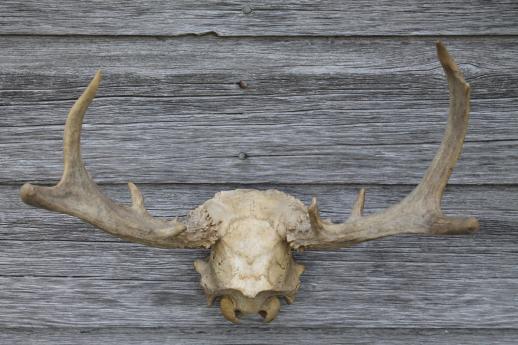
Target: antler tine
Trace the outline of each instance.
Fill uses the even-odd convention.
[[[383,212],[365,217],[360,216],[364,200],[364,191],[361,190],[350,217],[345,223],[337,224],[320,219],[315,198],[308,209],[310,222],[313,231],[307,234],[291,234],[291,244],[296,248],[303,247],[334,247],[347,246],[357,243],[385,236],[403,233],[438,234],[457,234],[470,233],[479,229],[478,220],[472,217],[447,217],[443,215],[440,205],[443,193],[454,167],[461,153],[468,125],[470,104],[470,86],[465,81],[461,71],[442,43],[438,41],[436,45],[438,57],[447,76],[450,99],[448,122],[443,139],[436,155],[418,186],[399,203],[387,209]]]
[[[68,113],[64,131],[64,146],[63,150],[64,154],[64,165],[63,174],[58,184],[53,187],[36,186],[29,183],[24,184],[20,191],[21,198],[24,202],[33,206],[47,209],[59,212],[64,212],[65,210],[54,208],[63,206],[57,200],[63,192],[66,187],[71,185],[84,179],[87,173],[82,160],[80,150],[80,139],[83,120],[85,112],[95,96],[102,77],[101,71],[97,71],[95,75],[83,93],[76,101]],[[90,178],[86,176],[86,182]]]
[[[351,222],[357,219],[362,217],[363,213],[366,192],[364,188],[361,188],[358,193],[357,197],[353,206],[350,217],[348,218],[347,222]],[[318,228],[320,223],[321,225],[327,221],[321,219],[317,199],[316,197],[313,197],[310,206],[308,207],[308,211],[310,222],[314,228]],[[333,223],[328,222],[330,226]]]
[[[366,192],[364,188],[363,189],[362,187],[358,193],[356,200],[352,209],[350,218],[347,220],[349,221],[362,217],[365,201],[365,194]]]
[[[80,150],[81,132],[84,116],[87,109],[93,100],[99,87],[102,77],[101,71],[99,69],[83,93],[74,104],[70,110],[65,124],[64,135],[64,170],[61,183],[65,183],[81,177],[86,171],[82,159]]]
[[[58,184],[52,187],[37,186],[27,183],[23,185],[20,191],[21,198],[25,203],[38,207],[75,216],[113,235],[135,242],[158,247],[208,247],[216,241],[217,234],[208,232],[202,218],[197,214],[186,219],[187,225],[175,220],[168,221],[153,217],[145,210],[143,196],[133,183],[127,183],[132,197],[132,207],[117,204],[104,195],[89,175],[82,160],[80,150],[80,140],[82,123],[86,111],[95,96],[101,80],[101,74],[99,70],[83,93],[70,110],[66,121],[64,133],[64,169],[62,177]]]
[[[439,209],[443,193],[449,178],[457,161],[460,156],[468,126],[470,105],[470,86],[465,81],[462,73],[459,69],[454,60],[449,54],[441,41],[437,41],[436,45],[438,58],[442,65],[447,77],[450,96],[450,101],[448,122],[442,142],[439,149],[430,166],[426,172],[421,182],[414,191],[412,198],[432,203],[435,208]]]
[[[479,229],[479,221],[472,217],[442,217],[441,204],[443,193],[453,170],[462,151],[465,136],[468,128],[470,105],[470,86],[464,79],[463,75],[455,61],[441,41],[437,41],[436,46],[438,58],[447,77],[450,98],[448,122],[441,144],[430,166],[427,170],[420,183],[403,201],[403,205],[412,204],[437,215],[438,219],[430,228],[429,232],[436,234],[456,234],[469,233]]]

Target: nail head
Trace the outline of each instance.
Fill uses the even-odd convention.
[[[245,5],[244,7],[243,5],[242,11],[244,14],[248,14],[252,13],[252,9],[251,6],[247,5]]]

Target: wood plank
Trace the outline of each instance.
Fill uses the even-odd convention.
[[[186,96],[211,97],[254,95],[283,96],[299,93],[307,97],[327,94],[344,95],[353,100],[371,100],[363,94],[371,90],[375,101],[388,101],[383,96],[399,96],[407,100],[416,100],[416,93],[436,101],[444,101],[446,86],[442,70],[436,58],[434,38],[288,38],[284,37],[252,38],[181,37],[177,38],[113,37],[52,37],[9,36],[0,38],[1,90],[2,105],[75,99],[97,69],[101,68],[106,74],[99,95],[104,96],[165,98]],[[473,89],[473,100],[516,97],[512,87],[518,45],[513,37],[449,37],[444,42],[459,63]],[[241,89],[236,83],[245,79],[249,88]]]
[[[306,265],[301,291],[295,304],[283,307],[277,324],[268,327],[376,327],[516,328],[518,324],[518,269],[516,265],[517,217],[516,196],[518,187],[500,186],[450,186],[446,194],[445,209],[447,214],[468,214],[480,217],[483,229],[474,236],[446,237],[393,237],[365,243],[349,249],[329,252],[311,251],[297,254],[297,260]],[[192,260],[206,256],[208,251],[163,250],[117,241],[72,218],[22,206],[16,195],[17,186],[2,186],[0,208],[6,211],[1,216],[0,284],[4,287],[0,292],[0,327],[125,327],[145,325],[149,327],[188,327],[192,324],[229,327],[219,315],[216,307],[206,308],[198,277],[192,266]],[[158,215],[171,215],[170,209],[186,210],[217,190],[230,189],[234,186],[189,186],[149,185],[142,188],[152,212]],[[276,187],[301,197],[306,203],[312,194],[319,195],[325,216],[333,218],[343,218],[353,201],[354,186],[318,186],[292,185]],[[368,190],[367,211],[372,212],[400,198],[410,190],[410,186],[374,186]],[[109,194],[120,200],[124,192],[122,186],[106,186]],[[246,324],[260,327],[256,318],[246,320]]]
[[[497,278],[447,280],[443,279],[415,279],[400,272],[398,277],[385,277],[381,274],[366,272],[364,277],[350,277],[342,271],[341,276],[331,279],[327,276],[303,276],[301,289],[293,305],[283,305],[276,322],[284,326],[311,327],[333,327],[347,325],[351,327],[392,327],[497,328],[515,328],[518,323],[518,306],[515,299],[518,286],[518,279]],[[3,311],[0,317],[0,327],[136,327],[144,325],[151,327],[164,327],[173,324],[178,327],[187,327],[193,324],[203,326],[228,325],[227,321],[222,318],[217,307],[208,307],[198,281],[178,281],[175,275],[168,280],[103,280],[88,278],[6,277],[0,277],[2,287],[0,305]],[[257,324],[262,322],[259,315],[244,317],[244,324]]]
[[[338,221],[345,219],[352,207],[359,186],[334,185],[194,185],[141,185],[140,188],[146,200],[146,207],[153,215],[161,217],[185,216],[189,210],[195,208],[221,190],[229,190],[241,187],[264,189],[275,188],[295,196],[308,205],[312,196],[317,196],[323,217]],[[77,219],[72,217],[35,208],[24,204],[19,197],[19,184],[9,186],[0,186],[0,210],[0,240],[27,241],[117,241],[112,237],[99,231]],[[449,215],[470,215],[478,217],[482,223],[482,231],[475,236],[487,236],[483,241],[495,241],[495,246],[503,246],[516,240],[518,225],[518,186],[461,186],[449,185],[446,191],[443,202],[443,211]],[[411,191],[412,186],[382,186],[366,185],[367,193],[365,210],[366,214],[379,211],[400,200]],[[129,192],[126,185],[104,185],[103,189],[107,195],[122,203],[130,203]],[[447,245],[453,241],[439,238],[433,239],[442,245]],[[432,238],[426,237],[423,241],[428,242]],[[364,244],[370,246],[375,241]]]
[[[466,345],[492,344],[497,345],[515,345],[518,337],[518,331],[514,329],[406,329],[354,328],[342,327],[326,328],[306,327],[302,328],[277,326],[272,324],[267,327],[255,327],[251,324],[244,327],[184,327],[140,328],[85,328],[5,329],[0,331],[0,342],[8,344],[34,344],[69,345],[72,338],[75,345],[85,345],[111,343],[115,344],[136,345],[173,344],[177,345],[228,344],[240,345],[245,343],[250,345],[275,344],[291,345],[324,343],[329,345],[336,344],[374,345],[398,345],[402,344],[415,345],[459,344]]]
[[[414,184],[420,180],[438,148],[438,144],[386,145],[375,146],[363,145],[348,147],[336,145],[330,147],[314,143],[305,147],[287,147],[290,138],[295,138],[299,134],[285,136],[281,143],[272,147],[266,145],[274,133],[267,133],[268,138],[253,138],[261,142],[238,145],[249,132],[238,131],[230,137],[230,128],[220,134],[218,142],[204,141],[203,145],[189,146],[190,138],[180,146],[169,141],[171,132],[159,137],[147,130],[139,129],[123,135],[118,131],[101,135],[110,139],[93,140],[84,146],[87,167],[97,181],[105,183],[131,180],[137,183],[164,182],[184,183],[265,182],[288,183],[295,180],[306,183],[405,183]],[[463,157],[457,166],[451,182],[473,184],[512,184],[516,182],[518,171],[518,140],[498,142],[470,142],[465,145]],[[62,167],[60,148],[61,139],[49,144],[34,137],[29,137],[18,134],[21,143],[4,146],[10,157],[2,159],[0,173],[5,177],[0,182],[33,181],[56,183],[61,175]],[[135,145],[127,142],[142,135],[150,138]],[[243,152],[249,157],[242,161],[238,155]],[[181,146],[180,152],[170,148]],[[218,144],[224,146],[224,150],[218,150]],[[283,152],[272,152],[276,147]],[[192,134],[205,132],[193,130]]]
[[[451,35],[518,34],[518,26],[515,19],[518,15],[518,7],[515,1],[509,0],[490,2],[479,0],[461,3],[451,0],[440,0],[435,2],[374,0],[347,2],[337,0],[323,1],[284,1],[280,3],[274,0],[244,3],[239,1],[202,1],[195,4],[186,0],[166,1],[134,1],[130,2],[119,0],[86,2],[78,0],[64,2],[56,0],[39,1],[33,0],[23,1],[5,0],[0,3],[0,29],[2,34],[29,34],[132,35],[177,35],[213,32],[219,35],[359,35],[428,35],[447,34]]]
[[[403,276],[407,279],[417,281],[429,279],[461,281],[473,279],[518,279],[518,269],[513,261],[513,255],[516,254],[515,245],[509,240],[516,240],[517,234],[509,235],[500,240],[493,240],[491,244],[484,244],[488,239],[492,239],[491,235],[482,234],[475,237],[462,238],[432,239],[412,238],[408,236],[388,239],[369,245],[361,245],[348,250],[327,252],[310,251],[296,254],[297,260],[307,267],[305,275],[307,281],[316,285],[319,278],[336,284],[344,281],[343,275],[347,272],[347,279],[365,279],[367,274],[372,278],[398,279]],[[208,250],[162,250],[126,243],[79,242],[65,241],[2,241],[0,276],[6,277],[90,278],[99,280],[174,281],[180,284],[199,281],[199,276],[193,269],[193,260],[208,257]]]
[[[119,183],[130,179],[141,182],[223,183],[288,182],[391,183],[417,183],[434,154],[442,135],[447,105],[444,77],[434,56],[432,39],[323,40],[319,39],[227,39],[204,37],[194,41],[187,38],[168,40],[121,38],[22,38],[2,37],[0,44],[4,49],[0,56],[2,112],[6,115],[0,119],[0,147],[4,153],[0,158],[0,181],[9,183],[35,179],[48,183],[60,178],[62,125],[68,108],[97,66],[106,67],[107,82],[86,119],[83,151],[90,170],[99,182]],[[474,89],[472,118],[465,151],[452,179],[453,183],[515,183],[518,169],[518,121],[513,107],[517,100],[512,86],[518,82],[516,70],[518,45],[514,39],[451,39],[451,46]],[[251,87],[240,90],[238,80],[246,80]],[[245,152],[250,159],[238,160],[239,152]]]
[[[9,262],[0,272],[1,276],[44,276],[59,277],[78,276],[90,278],[157,279],[164,275],[196,275],[192,270],[192,260],[206,256],[207,251],[153,249],[120,241],[74,218],[29,207],[18,201],[16,186],[2,187],[2,194],[8,196],[0,207],[5,210],[1,225],[0,239],[3,250],[0,254],[0,262]],[[444,207],[446,214],[460,214],[477,216],[482,223],[481,231],[474,236],[448,237],[436,237],[400,236],[365,243],[336,254],[313,252],[300,254],[300,259],[308,262],[317,261],[327,266],[326,270],[340,269],[341,265],[359,265],[360,269],[348,269],[347,271],[361,271],[373,263],[386,265],[389,272],[400,266],[411,265],[419,269],[412,274],[419,278],[434,276],[445,277],[452,273],[451,278],[514,278],[518,272],[515,265],[506,263],[510,255],[516,253],[515,244],[518,235],[517,198],[518,187],[453,187],[449,188],[445,198]],[[148,207],[154,215],[171,215],[171,209],[179,209],[180,214],[213,190],[230,189],[229,186],[158,186],[145,186],[143,190],[148,200]],[[302,186],[278,186],[279,190],[284,190],[308,202],[311,195],[319,195],[323,214],[337,221],[346,217],[354,196],[355,187],[329,186]],[[367,202],[367,212],[375,212],[403,197],[409,187],[370,187]],[[447,272],[450,268],[441,267],[450,264],[456,267],[477,266],[477,272]],[[120,201],[126,192],[120,187],[109,186],[106,191]],[[432,265],[437,272],[421,269],[420,266]],[[175,261],[175,266],[163,265],[163,261]],[[105,270],[106,265],[112,266],[109,271]]]

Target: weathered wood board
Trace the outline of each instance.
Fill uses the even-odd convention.
[[[518,2],[512,1],[336,1],[191,2],[187,1],[7,1],[0,1],[0,344],[356,344],[515,344],[518,337],[518,23]],[[24,181],[54,184],[62,173],[62,129],[68,109],[98,68],[103,70],[104,82],[85,120],[82,146],[87,167],[110,197],[129,203],[126,181],[135,181],[145,195],[147,208],[155,215],[165,217],[182,216],[220,190],[239,188],[277,188],[308,202],[317,195],[323,216],[338,221],[347,216],[359,187],[367,187],[366,213],[376,212],[401,199],[418,183],[441,140],[448,106],[447,84],[435,55],[434,40],[442,38],[472,85],[472,112],[465,148],[444,196],[444,213],[478,216],[482,225],[479,234],[461,237],[391,237],[332,252],[309,251],[295,255],[307,267],[296,303],[283,306],[276,322],[262,325],[258,317],[246,318],[241,326],[230,325],[220,316],[217,306],[207,307],[192,261],[207,255],[207,250],[159,250],[115,239],[74,218],[29,207],[20,201],[17,190]]]
[[[450,237],[429,237],[401,236],[370,242],[345,250],[330,252],[309,251],[297,254],[297,259],[306,266],[301,290],[295,304],[283,307],[279,324],[268,327],[296,326],[301,327],[380,327],[511,328],[518,323],[518,305],[512,302],[518,289],[518,268],[515,263],[518,232],[513,232],[517,222],[516,187],[452,186],[447,193],[444,207],[446,214],[466,214],[480,217],[482,230],[474,236]],[[192,261],[207,255],[207,251],[153,249],[116,240],[71,217],[28,208],[22,215],[18,210],[23,207],[15,186],[6,186],[1,191],[8,198],[0,206],[7,211],[2,221],[2,227],[10,231],[0,233],[0,262],[10,262],[0,270],[3,289],[0,295],[4,312],[0,317],[0,324],[9,327],[23,326],[126,327],[144,325],[148,327],[167,327],[173,318],[175,326],[186,327],[195,322],[199,326],[226,326],[226,321],[218,317],[218,308],[207,308]],[[203,201],[211,192],[234,188],[226,185],[193,188],[185,185],[145,185],[143,190],[148,200],[149,209],[156,215],[182,214],[194,203]],[[319,195],[325,216],[342,219],[353,200],[355,187],[281,185],[275,186],[307,201],[311,195]],[[409,186],[371,187],[367,200],[368,212],[377,211],[396,201],[409,191]],[[121,201],[127,197],[124,186],[104,186],[109,194]],[[250,318],[246,322],[257,325],[258,319]],[[261,189],[273,186],[253,186]],[[492,209],[486,205],[498,203]]]
[[[180,35],[213,32],[220,35],[249,36],[273,35],[286,36],[315,35],[319,36],[342,35],[471,35],[484,34],[501,35],[518,34],[518,4],[512,0],[489,1],[479,0],[460,2],[453,0],[440,0],[432,2],[392,0],[374,0],[348,1],[335,0],[321,1],[278,1],[274,0],[248,1],[215,1],[163,0],[153,1],[97,0],[91,1],[71,0],[67,1],[49,0],[44,1],[30,0],[23,1],[3,0],[0,4],[0,13],[14,14],[0,17],[0,30],[4,33],[24,34],[141,35]]]
[[[168,326],[164,327],[144,328],[77,328],[9,329],[0,334],[0,341],[12,344],[40,344],[69,345],[71,339],[78,345],[104,344],[117,343],[129,345],[171,344],[180,345],[197,345],[228,344],[237,345],[248,344],[255,345],[274,344],[297,345],[303,343],[314,344],[321,343],[333,345],[340,344],[370,345],[375,344],[391,345],[410,344],[428,345],[447,344],[477,345],[488,344],[515,345],[518,332],[513,329],[408,329],[330,327],[270,327],[266,326],[258,327],[246,323],[245,327],[230,329],[218,326],[201,328]]]
[[[5,115],[0,121],[0,147],[5,153],[0,159],[0,181],[41,180],[48,183],[60,176],[63,122],[67,111],[97,68],[104,68],[106,76],[98,97],[87,114],[83,140],[84,157],[91,172],[99,182],[124,182],[128,180],[144,183],[180,182],[185,183],[301,182],[312,183],[417,183],[439,145],[445,126],[448,102],[445,78],[435,56],[433,39],[332,39],[225,39],[210,37],[163,40],[123,38],[0,38],[0,47],[10,54],[0,55],[4,64],[0,108]],[[451,46],[473,87],[472,119],[463,155],[451,183],[488,184],[515,183],[518,173],[518,118],[513,108],[518,96],[513,86],[518,83],[518,40],[506,39],[451,39]],[[250,87],[242,89],[236,84],[240,80],[246,80]],[[249,155],[247,160],[237,159],[241,151]],[[489,54],[472,54],[479,51],[494,52]]]

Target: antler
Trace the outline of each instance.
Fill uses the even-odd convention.
[[[20,190],[21,197],[24,202],[37,207],[71,215],[79,218],[111,234],[127,240],[152,246],[169,248],[174,247],[208,247],[216,241],[217,235],[211,227],[204,223],[204,217],[194,212],[186,220],[185,224],[175,220],[168,221],[151,216],[144,207],[143,195],[133,183],[128,183],[132,198],[132,207],[117,204],[104,195],[100,189],[90,177],[83,163],[80,152],[80,135],[84,114],[95,95],[101,80],[101,74],[99,70],[86,89],[70,110],[65,126],[64,135],[64,170],[61,180],[56,186],[50,187],[37,186],[27,183]]]
[[[479,230],[479,224],[476,218],[470,217],[448,217],[443,215],[440,205],[444,189],[461,152],[468,125],[470,88],[464,80],[462,73],[441,42],[437,42],[437,54],[447,77],[450,99],[449,119],[443,140],[437,153],[419,185],[399,203],[380,213],[362,217],[365,194],[364,189],[360,191],[351,216],[345,223],[335,224],[321,219],[315,197],[308,209],[311,226],[311,231],[307,233],[292,233],[288,239],[293,247],[321,248],[349,246],[357,243],[395,234],[405,233],[426,234],[460,234],[469,233]]]

